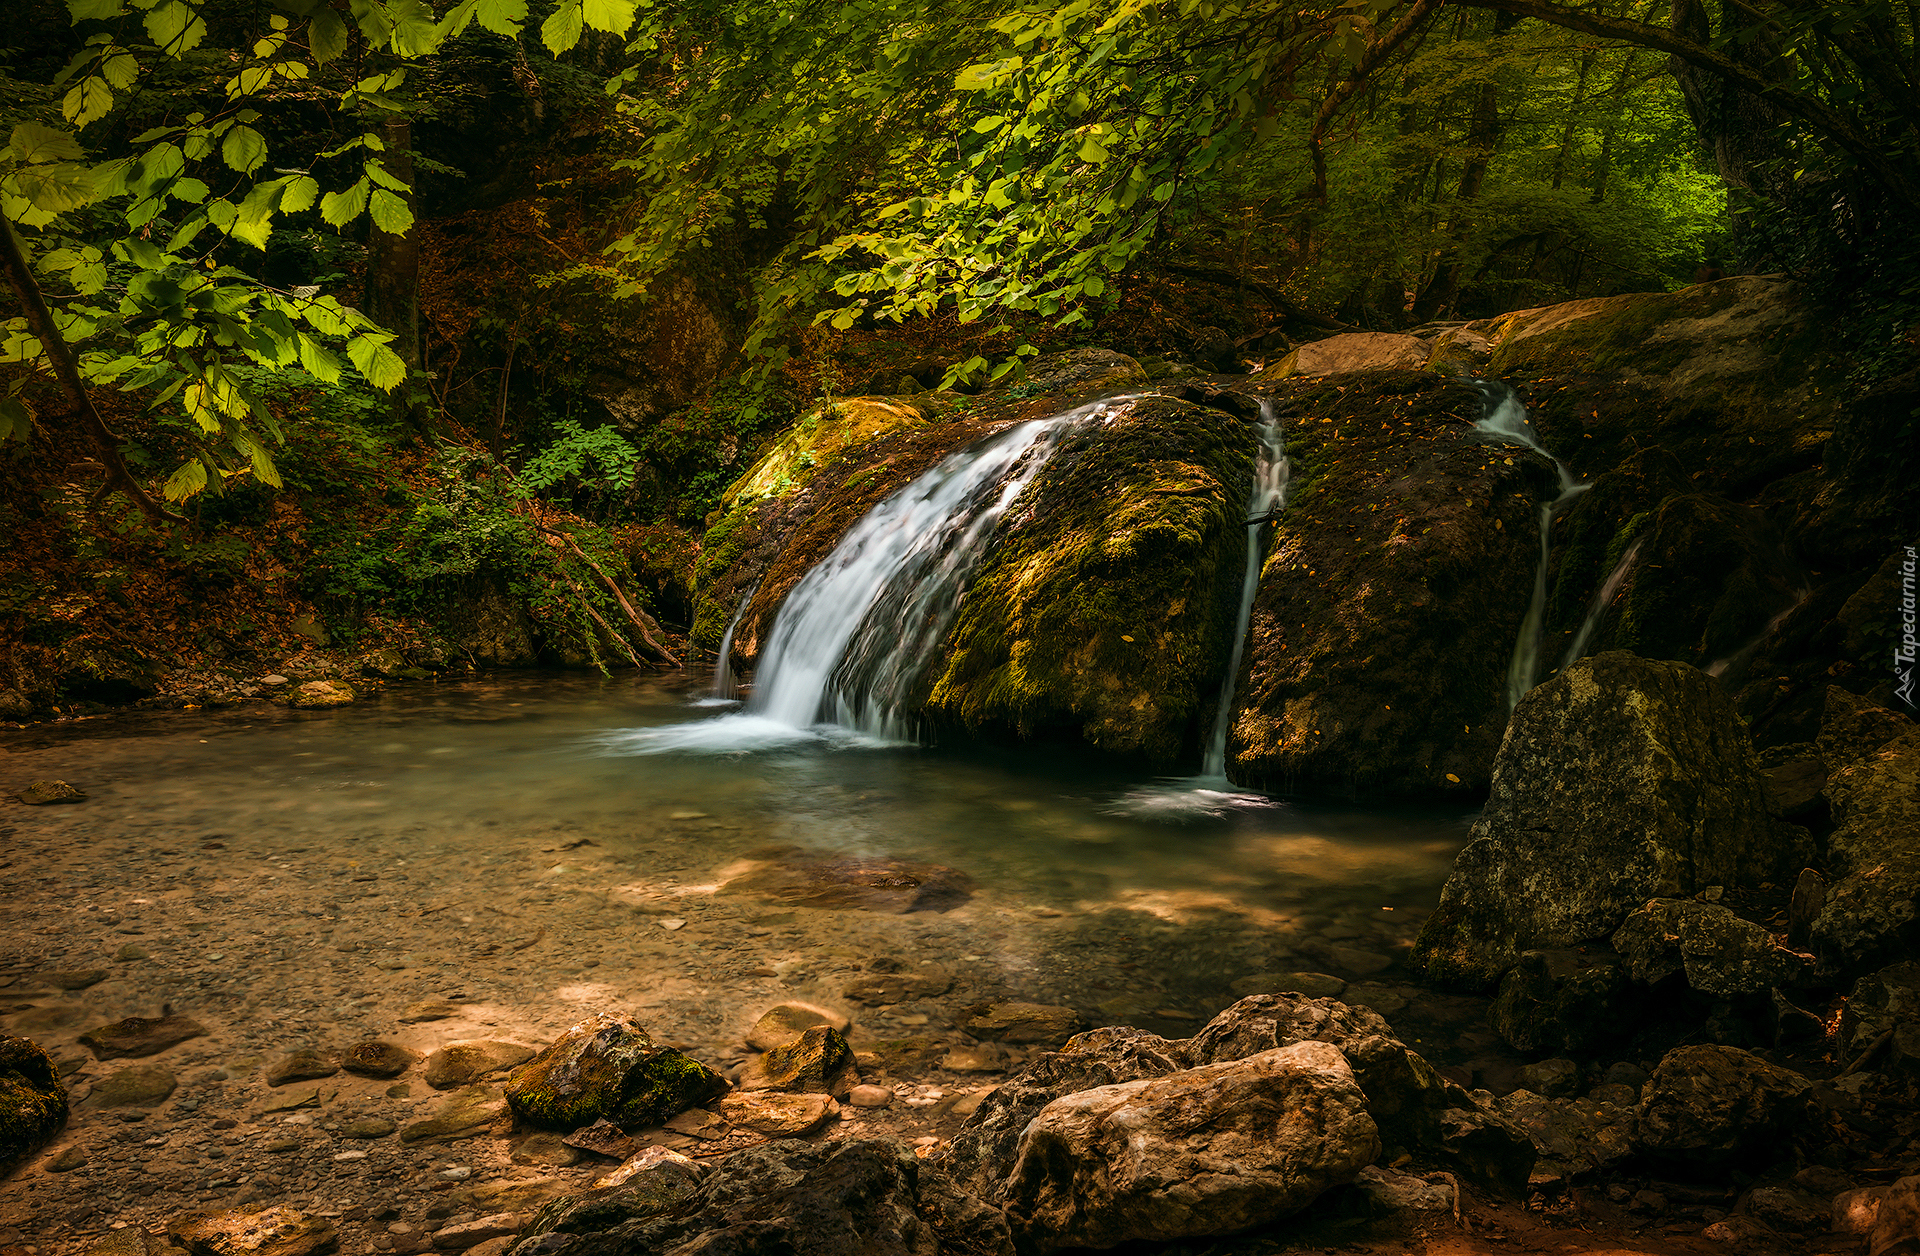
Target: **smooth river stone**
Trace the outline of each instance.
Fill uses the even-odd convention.
[[[190,1018],[179,1016],[166,1016],[159,1018],[128,1017],[120,1021],[97,1027],[80,1036],[79,1042],[91,1048],[97,1059],[147,1056],[159,1052],[188,1039],[205,1035],[206,1028]]]

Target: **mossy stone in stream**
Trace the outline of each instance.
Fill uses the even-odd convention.
[[[527,1121],[543,1127],[571,1130],[606,1117],[628,1131],[653,1126],[682,1111],[724,1094],[730,1087],[717,1073],[673,1048],[655,1045],[641,1026],[627,1018],[601,1013],[569,1028],[557,1042],[509,1074],[505,1095],[514,1112]]]
[[[57,1067],[43,1049],[29,1039],[0,1036],[0,1176],[4,1174],[48,1140],[62,1126],[69,1112],[68,1093],[60,1080]]]

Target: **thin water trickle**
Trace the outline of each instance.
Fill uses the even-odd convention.
[[[1543,643],[1552,522],[1572,501],[1592,486],[1576,479],[1566,467],[1542,446],[1523,403],[1512,389],[1502,384],[1477,379],[1473,383],[1484,399],[1484,415],[1474,426],[1495,440],[1526,447],[1546,457],[1556,468],[1560,493],[1540,506],[1540,553],[1531,598],[1508,670],[1507,693],[1509,708],[1515,707],[1537,682]]]
[[[1583,622],[1568,650],[1561,661],[1559,670],[1563,671],[1584,656],[1587,648],[1598,628],[1602,619],[1629,573],[1644,543],[1641,539],[1630,546],[1608,576],[1597,593]]]
[[[758,588],[757,581],[742,597],[725,630],[719,649],[710,698],[723,701],[733,701],[738,699],[738,686],[730,665],[732,642],[736,631]]]

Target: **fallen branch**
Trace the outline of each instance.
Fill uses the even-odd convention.
[[[536,522],[536,526],[549,537],[557,538],[593,570],[603,584],[619,603],[627,617],[646,644],[672,666],[678,668],[682,663],[652,634],[660,630],[658,624],[631,604],[619,587],[597,562],[587,555],[571,535]]]
[[[627,656],[636,670],[644,669],[644,665],[632,647],[624,637],[613,629],[592,605],[583,588],[562,570],[559,570],[561,578],[579,599],[582,607],[592,619],[621,649]]]

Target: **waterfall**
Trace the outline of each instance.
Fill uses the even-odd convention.
[[[999,519],[1040,472],[1065,435],[1123,398],[1080,406],[1060,416],[1024,423],[950,457],[875,507],[787,594],[762,653],[749,713],[798,729],[827,721],[872,737],[909,740],[912,732],[901,709],[942,638]]]
[[[1596,595],[1582,624],[1560,664],[1559,670],[1563,671],[1583,656],[1606,611],[1625,580],[1644,543],[1643,539],[1634,541],[1607,577]]]
[[[1260,421],[1256,430],[1259,443],[1255,466],[1254,484],[1247,511],[1245,564],[1234,639],[1211,735],[1203,760],[1201,778],[1226,783],[1226,744],[1231,726],[1236,683],[1264,558],[1262,530],[1285,505],[1290,469],[1277,417],[1270,399],[1260,399]]]
[[[731,645],[736,630],[758,589],[757,581],[741,599],[725,630],[719,649],[710,697],[721,702],[737,700],[738,686],[730,666]]]
[[[1510,710],[1534,686],[1538,674],[1546,606],[1552,521],[1568,504],[1592,486],[1576,480],[1564,465],[1543,447],[1518,396],[1507,385],[1477,380],[1473,382],[1484,398],[1484,415],[1474,426],[1496,441],[1523,446],[1546,457],[1557,470],[1560,491],[1556,497],[1542,504],[1539,512],[1541,552],[1529,606],[1508,670],[1507,694]]]

